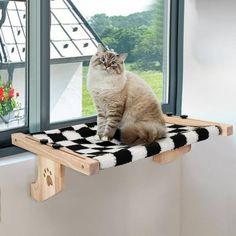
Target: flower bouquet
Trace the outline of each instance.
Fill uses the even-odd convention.
[[[16,99],[19,95],[18,91],[16,94],[11,82],[7,81],[9,82],[4,83],[0,77],[0,118],[6,123],[8,123],[7,119],[3,117],[9,114],[11,112],[17,107],[18,103]]]

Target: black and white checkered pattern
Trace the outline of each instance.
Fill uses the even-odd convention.
[[[88,124],[81,124],[65,128],[50,130],[39,133],[31,134],[36,138],[40,140],[47,139],[49,143],[55,144],[59,144],[83,156],[89,157],[98,160],[100,163],[100,168],[103,169],[117,166],[149,157],[160,153],[205,140],[213,136],[216,136],[220,134],[219,128],[215,126],[199,127],[194,127],[171,124],[167,124],[168,136],[153,143],[145,145],[130,146],[124,145],[116,138],[110,141],[105,141],[99,140],[96,136],[97,123],[90,123]],[[118,132],[115,137],[119,136]]]

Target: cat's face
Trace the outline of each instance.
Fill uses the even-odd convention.
[[[105,51],[101,45],[100,46],[99,44],[97,53],[92,57],[91,62],[91,66],[98,69],[110,74],[118,74],[118,75],[123,73],[125,68],[124,67],[124,62],[127,56],[127,54],[126,53],[118,54],[114,52],[109,51]]]

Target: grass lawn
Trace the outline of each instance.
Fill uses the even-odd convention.
[[[142,78],[152,87],[160,102],[162,101],[162,86],[163,88],[162,79],[163,77],[162,72],[154,71],[132,71],[137,74]],[[86,87],[86,80],[88,68],[87,66],[83,66],[83,95],[82,108],[83,106],[82,112],[83,116],[87,116],[95,114],[96,112],[93,102],[92,98],[89,93]],[[125,67],[129,70],[130,65],[129,64]]]

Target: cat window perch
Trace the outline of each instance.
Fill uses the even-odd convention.
[[[95,139],[96,129],[96,123],[82,124],[64,128],[51,130],[33,134],[16,133],[12,135],[12,143],[17,146],[38,155],[38,177],[36,182],[31,184],[31,194],[34,199],[38,201],[42,201],[47,199],[62,191],[64,184],[64,179],[65,167],[71,168],[88,176],[96,174],[103,169],[117,166],[142,159],[153,156],[153,160],[161,164],[165,164],[175,160],[178,156],[190,152],[192,144],[201,141],[220,135],[225,136],[233,135],[233,127],[230,125],[212,122],[189,119],[184,116],[180,117],[174,116],[165,116],[168,132],[167,137],[159,140],[151,144],[134,146],[132,147],[122,144],[116,139],[109,141],[103,141]]]

